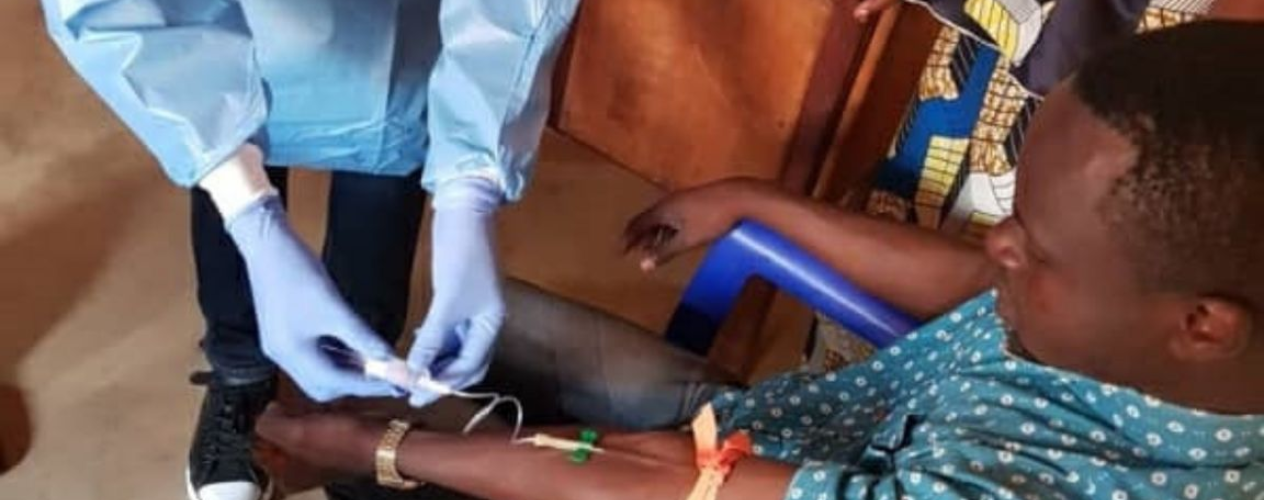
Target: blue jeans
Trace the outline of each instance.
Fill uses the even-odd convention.
[[[331,277],[354,310],[377,332],[392,344],[402,334],[407,311],[410,281],[420,222],[424,209],[425,193],[419,186],[419,173],[405,177],[380,176],[336,171],[331,180],[323,257]],[[224,229],[223,222],[208,193],[194,188],[191,198],[191,227],[197,279],[197,296],[205,321],[203,350],[216,376],[225,383],[238,384],[267,380],[276,374],[276,366],[262,354],[246,269],[234,243]],[[284,199],[287,191],[286,169],[269,166],[268,175]]]
[[[510,280],[504,285],[508,316],[499,338],[494,360],[484,384],[488,390],[516,395],[525,405],[528,425],[547,425],[581,423],[637,431],[669,428],[688,423],[699,409],[726,385],[732,385],[725,375],[710,368],[704,359],[666,343],[657,334],[598,310],[566,299],[522,282]]]

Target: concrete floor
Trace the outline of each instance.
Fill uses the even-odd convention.
[[[0,471],[0,499],[168,500],[183,497],[182,471],[200,392],[186,383],[187,374],[203,366],[196,344],[201,322],[194,300],[185,193],[167,183],[150,157],[74,75],[46,39],[36,1],[0,1],[0,110],[0,313]],[[539,175],[525,202],[504,212],[500,250],[507,272],[604,308],[655,330],[664,324],[693,265],[687,261],[646,277],[618,254],[618,234],[625,219],[661,194],[653,187],[566,140],[549,135],[545,142]],[[327,178],[321,174],[301,173],[293,180],[292,218],[311,243],[319,243]],[[426,252],[419,252],[415,290],[426,290]],[[412,311],[424,310],[426,297],[415,292]]]

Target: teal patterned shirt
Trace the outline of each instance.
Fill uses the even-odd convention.
[[[724,392],[713,401],[725,433],[744,429],[752,435],[756,455],[799,466],[785,497],[794,500],[873,499],[1144,499],[1264,499],[1264,415],[1225,416],[1177,406],[1135,391],[1019,358],[1005,350],[1006,334],[994,310],[995,295],[988,292],[929,324],[864,363],[823,375],[792,373],[766,381],[749,390]]]

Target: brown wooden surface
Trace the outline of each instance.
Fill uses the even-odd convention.
[[[637,173],[667,187],[679,187],[735,175],[780,178],[817,57],[828,29],[835,2],[826,0],[591,0],[584,3],[574,30],[574,41],[567,66],[565,95],[556,122],[560,131],[598,150]]]
[[[853,13],[858,2],[854,0],[837,0],[831,14],[827,30],[823,38],[802,103],[800,113],[788,150],[781,177],[783,185],[797,192],[808,194],[816,182],[850,98],[873,32],[873,24],[863,24],[856,20]]]
[[[1256,0],[1217,0],[1213,5],[1208,17],[1220,19],[1231,19],[1257,21],[1264,20],[1264,1]]]
[[[852,15],[856,0],[840,0],[833,3],[825,32],[821,38],[800,105],[800,111],[785,150],[785,156],[778,177],[782,184],[792,190],[807,195],[817,181],[820,170],[832,143],[870,39],[873,27],[859,24]],[[758,363],[770,347],[788,338],[796,338],[794,329],[805,333],[811,320],[811,311],[795,304],[766,283],[759,282],[747,287],[721,330],[710,356],[711,361],[727,371],[748,379],[759,374],[761,368]]]
[[[847,195],[865,193],[874,168],[886,153],[914,92],[920,72],[940,24],[922,8],[902,5],[885,13],[862,38],[846,43],[862,43],[849,52],[827,46],[822,50],[823,62],[832,59],[825,54],[832,52],[834,58],[850,57],[845,63],[855,69],[851,75],[839,75],[839,94],[833,102],[841,108],[828,111],[836,115],[816,131],[827,135],[821,145],[828,145],[828,158],[816,158],[825,166],[807,172],[818,180],[795,178],[794,161],[782,181],[793,187],[795,182],[812,183],[817,198],[848,203]],[[770,286],[758,285],[749,288],[743,295],[733,316],[725,325],[711,354],[712,362],[749,380],[788,367],[768,364],[759,365],[760,353],[777,342],[802,342],[813,312],[782,293],[773,293]],[[807,131],[797,139],[800,144],[807,144],[812,136]],[[816,112],[823,117],[827,110],[805,108],[805,114]],[[809,97],[822,94],[824,90],[813,88]],[[811,122],[812,118],[804,118],[801,123]],[[823,150],[812,154],[826,155]],[[842,38],[833,38],[834,44]]]
[[[551,124],[565,134],[593,148],[632,171],[670,189],[740,174],[778,180],[797,192],[822,194],[831,200],[857,187],[885,152],[909,98],[937,27],[920,8],[886,12],[879,22],[861,26],[850,16],[857,0],[589,0],[584,3],[559,68],[558,102]],[[788,324],[807,325],[811,312],[780,298],[773,309],[775,292],[763,283],[747,288],[712,350],[712,362],[733,373],[750,376],[761,369],[753,361]]]
[[[912,102],[918,79],[934,40],[942,25],[922,7],[909,5],[900,5],[884,14],[878,25],[864,62],[861,66],[846,110],[815,190],[816,198],[853,205],[859,203],[867,193],[870,180],[879,163],[886,155],[908,107]]]

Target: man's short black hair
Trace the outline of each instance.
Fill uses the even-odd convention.
[[[1264,22],[1205,21],[1144,34],[1095,55],[1083,65],[1071,85],[1073,93],[1099,117],[1128,138],[1138,150],[1137,163],[1118,180],[1101,208],[1136,263],[1141,282],[1155,290],[1214,295],[1235,300],[1260,312],[1264,302],[1264,158]]]

